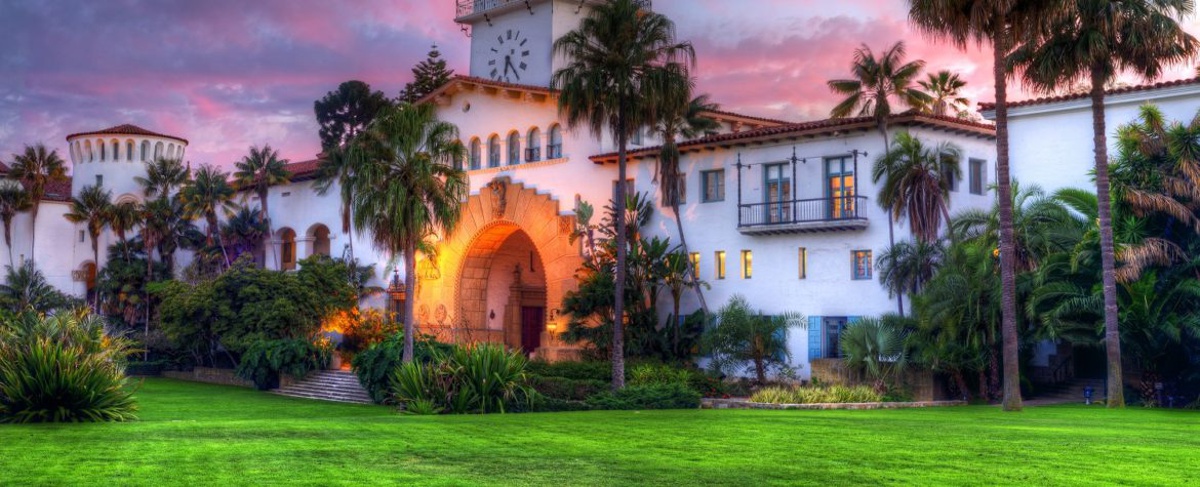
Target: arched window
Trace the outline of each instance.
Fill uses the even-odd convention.
[[[102,162],[106,160],[106,143],[102,140],[98,140],[97,145],[99,149],[99,157]]]
[[[489,149],[488,167],[499,167],[501,164],[500,138],[496,135],[492,135],[489,140],[489,144],[488,151]]]
[[[324,225],[316,225],[310,232],[310,236],[312,240],[312,255],[319,255],[330,256],[330,230]]]
[[[126,161],[134,161],[134,143],[132,139],[126,140]]]
[[[140,150],[140,160],[144,162],[148,160],[149,153],[150,149],[150,145],[149,141],[142,140]]]
[[[178,145],[176,151],[176,158],[182,161],[184,157],[184,153],[185,147],[182,145]]]
[[[515,165],[520,164],[521,153],[520,149],[521,141],[520,133],[514,131],[509,134],[507,141],[508,147],[508,165]]]
[[[526,146],[526,162],[536,162],[541,160],[541,138],[540,131],[536,126],[529,131]]]
[[[116,162],[120,160],[120,144],[118,140],[115,139],[111,140],[112,161]]]
[[[482,164],[481,153],[481,142],[479,138],[473,138],[470,143],[469,162],[469,168],[472,170],[480,169]]]
[[[84,146],[86,153],[86,158],[89,162],[94,160],[94,153],[92,145],[90,139],[89,141],[85,141]]]
[[[175,148],[176,148],[175,144],[172,143],[167,145],[167,156],[165,156],[169,159],[174,159],[175,157]]]
[[[161,156],[162,158],[164,146],[162,142],[157,142],[154,147],[153,159],[158,160]]]
[[[547,147],[547,159],[557,159],[563,157],[562,144],[561,125],[556,124],[551,127],[549,139]]]
[[[76,156],[80,161],[86,161],[81,145],[78,141],[74,141],[73,145]]]
[[[280,251],[281,271],[295,270],[297,261],[296,256],[296,234],[291,228],[285,228],[280,231]]]

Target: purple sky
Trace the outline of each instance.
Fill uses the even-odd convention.
[[[65,135],[128,123],[190,139],[188,160],[229,166],[253,145],[269,143],[292,161],[311,158],[320,148],[311,104],[345,79],[360,79],[394,97],[411,76],[410,70],[436,42],[454,70],[466,74],[469,42],[453,21],[455,0],[359,0],[351,2],[322,0],[0,0],[0,160],[6,161],[26,143],[44,142],[65,154]],[[950,69],[970,81],[967,92],[972,100],[991,100],[990,59],[975,52],[964,53],[922,38],[907,26],[904,0],[656,0],[653,7],[676,21],[680,37],[696,43],[699,86],[729,110],[799,121],[824,117],[836,101],[824,81],[846,76],[852,50],[863,42],[879,52],[897,40],[907,41],[910,58],[925,59],[930,70]],[[1192,34],[1200,32],[1200,23],[1194,17],[1185,24]],[[1191,68],[1178,68],[1167,79],[1188,76]]]

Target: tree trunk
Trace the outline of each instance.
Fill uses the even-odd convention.
[[[970,392],[966,382],[965,381],[965,376],[961,370],[955,370],[952,374],[954,381],[960,392],[964,400],[970,400]]]
[[[37,197],[33,198],[34,202],[30,209],[31,221],[31,230],[30,237],[31,241],[30,256],[31,261],[35,260],[36,256],[36,222],[40,205],[39,201],[41,197],[39,194]]]
[[[627,251],[626,202],[627,143],[626,110],[622,101],[622,106],[618,107],[617,139],[618,143],[618,176],[616,186],[614,206],[614,224],[616,228],[616,273],[614,287],[614,313],[612,351],[612,390],[624,389],[625,382],[624,339],[623,325]]]
[[[91,234],[91,245],[93,252],[93,264],[98,276],[99,269],[98,246],[98,239],[99,235],[95,234]],[[95,290],[93,295],[91,296],[92,300],[93,311],[95,314],[99,314],[99,297],[98,290]],[[87,277],[85,277],[85,290],[86,288]]]
[[[757,356],[754,360],[755,369],[756,377],[759,386],[766,384],[766,378],[765,371],[764,360],[761,356]]]
[[[11,219],[5,218],[3,223],[4,227],[4,234],[5,242],[8,252],[9,261],[9,266],[16,268],[17,266],[13,259],[13,254],[11,234]]]
[[[1096,182],[1101,251],[1106,353],[1107,357],[1107,373],[1108,395],[1106,403],[1108,408],[1125,408],[1118,314],[1117,292],[1115,277],[1115,258],[1108,170],[1104,98],[1104,72],[1098,67],[1093,67],[1091,75],[1091,90]]]
[[[416,275],[415,276],[416,243],[413,239],[405,243],[405,290],[404,313],[404,346],[402,359],[404,363],[412,363],[414,356],[414,335],[415,331],[414,310]]]
[[[152,257],[153,245],[148,231],[143,236],[147,263],[145,287],[148,288],[148,284],[152,281],[153,274],[152,269],[153,260]],[[145,312],[144,333],[143,340],[149,342],[149,329],[151,318],[151,299],[147,288],[144,296],[145,300],[144,305],[146,308]],[[148,347],[144,348],[143,360],[148,362]]]
[[[275,257],[276,270],[281,270],[281,265],[279,259],[279,252],[275,251],[274,246],[274,237],[271,228],[271,221],[269,217],[269,213],[267,200],[269,193],[269,189],[259,192],[260,202],[262,209],[262,221],[265,227],[267,239],[267,248]],[[269,257],[264,254],[264,261]],[[266,267],[266,261],[262,266]]]
[[[674,292],[672,293],[673,303],[673,321],[672,325],[674,332],[672,349],[676,357],[683,356],[679,349],[679,338],[681,333],[680,314],[680,303],[681,297],[680,293]],[[690,268],[687,272],[691,272]]]
[[[1023,408],[1020,387],[1019,356],[1015,278],[1015,253],[1011,180],[1009,170],[1009,137],[1007,123],[1006,78],[1005,61],[1008,51],[1009,35],[1005,20],[1007,15],[1002,6],[997,6],[995,16],[1000,26],[994,36],[993,43],[996,114],[997,157],[996,166],[1000,220],[1000,257],[1002,296],[1001,315],[1002,319],[1003,365],[1003,411],[1019,411]]]
[[[894,248],[895,243],[894,236],[894,221],[892,207],[887,207],[889,248]],[[887,126],[886,121],[881,123],[879,129],[885,143],[884,151],[885,155],[890,149],[890,140],[887,131]],[[904,316],[903,291],[897,294],[897,308],[899,316]],[[858,173],[853,176],[858,179]],[[854,196],[857,197],[856,193]]]

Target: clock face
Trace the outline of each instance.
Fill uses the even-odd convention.
[[[508,29],[507,31],[499,34],[494,44],[490,47],[488,65],[489,76],[494,80],[512,83],[519,83],[527,70],[530,53],[529,39],[521,34],[519,30]]]

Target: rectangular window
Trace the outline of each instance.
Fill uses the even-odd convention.
[[[281,195],[281,197],[289,197],[291,196],[291,192],[283,192]]]
[[[985,170],[986,164],[984,160],[976,159],[969,159],[969,174],[970,194],[983,195],[987,183]]]
[[[853,160],[847,156],[826,159],[827,196],[829,200],[828,218],[833,219],[853,218],[856,216],[855,179]]]
[[[79,236],[79,242],[81,242],[81,243],[85,241],[85,232],[81,230],[78,234]]]
[[[692,267],[693,278],[698,280],[700,277],[700,252],[691,252],[689,256],[690,263]]]
[[[726,271],[726,255],[725,251],[715,251],[715,277],[717,280],[721,280],[725,279]]]
[[[871,250],[854,250],[852,253],[852,279],[857,280],[868,280],[872,279],[872,254]]]
[[[956,164],[949,162],[943,162],[941,166],[942,179],[948,182],[948,187],[951,192],[957,192],[959,189],[959,181],[956,175]]]
[[[630,144],[639,146],[643,144],[643,128],[638,128],[632,135],[630,139]]]
[[[840,341],[840,335],[846,330],[848,321],[848,317],[825,317],[822,321],[822,329],[824,336],[824,358],[841,358]]]
[[[752,251],[748,250],[741,250],[741,277],[744,279],[751,279],[753,271],[753,262]]]
[[[764,168],[764,203],[767,203],[767,223],[785,223],[791,221],[791,197],[790,164],[766,164]]]
[[[677,203],[681,205],[686,204],[686,175],[681,174],[677,181]],[[671,206],[671,202],[666,198],[664,193],[661,204],[662,206],[667,207]]]
[[[626,184],[625,193],[627,198],[635,194],[635,180],[631,178],[626,180]],[[611,201],[615,204],[617,197],[617,181],[614,180],[612,184],[612,197]]]
[[[807,249],[804,247],[800,247],[798,253],[798,275],[799,279],[806,279],[807,275]]]
[[[717,202],[725,200],[725,172],[722,168],[721,170],[701,171],[702,188],[702,202]]]
[[[96,186],[99,187],[103,185],[103,175],[96,175],[95,178],[96,182]]]

